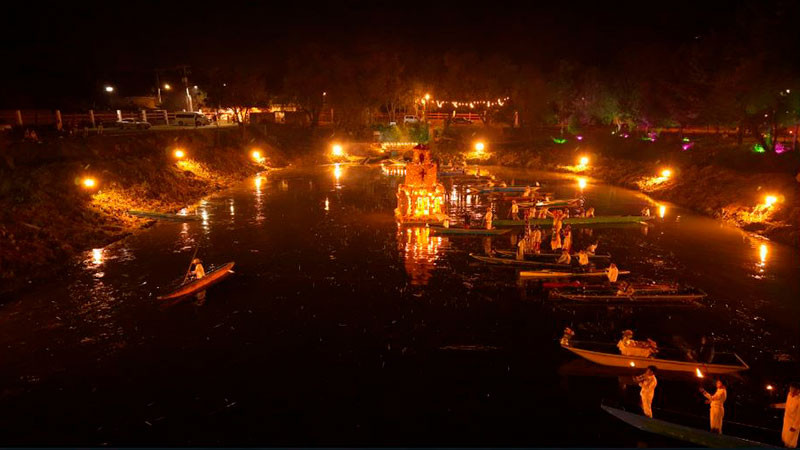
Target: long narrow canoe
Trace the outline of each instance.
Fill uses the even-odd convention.
[[[166,220],[183,222],[190,221],[197,221],[201,220],[201,217],[194,215],[185,215],[169,213],[163,213],[147,211],[129,210],[128,214],[139,217],[155,219],[162,220]]]
[[[569,270],[571,266],[567,264],[560,264],[537,261],[523,260],[517,260],[513,258],[505,258],[484,256],[470,253],[470,256],[475,259],[486,263],[513,266],[524,266],[547,267],[557,269]]]
[[[536,254],[526,254],[526,259],[536,260],[539,259],[547,259],[554,260],[558,259],[562,255],[559,253],[540,253]],[[611,258],[611,254],[596,254],[592,255],[589,255],[589,259],[592,260],[602,259],[606,260]],[[516,252],[509,250],[495,250],[496,253],[500,255],[514,257],[516,254]],[[571,256],[576,259],[577,253],[573,253]]]
[[[565,207],[575,205],[581,200],[577,198],[571,199],[558,199],[546,201],[528,202],[519,205],[521,206],[530,207],[545,207],[552,208]]]
[[[715,433],[670,422],[633,413],[601,404],[603,410],[632,426],[640,430],[699,445],[712,448],[765,448],[774,446],[760,442],[723,434]]]
[[[652,219],[655,217],[637,216],[597,216],[593,217],[571,217],[563,219],[563,224],[578,225],[592,225],[615,224],[631,224],[644,222]],[[525,220],[512,220],[498,219],[493,221],[493,226],[502,226],[506,227],[521,226],[525,225]],[[552,226],[553,222],[552,218],[533,218],[529,220],[531,225],[548,226]]]
[[[166,300],[175,299],[193,294],[208,288],[210,286],[222,280],[232,273],[234,262],[230,262],[206,274],[203,278],[186,283],[176,290],[168,294],[156,297],[159,300]]]
[[[735,353],[716,353],[714,359],[718,362],[712,363],[706,363],[676,359],[667,359],[663,357],[650,357],[626,355],[610,352],[618,350],[614,344],[573,341],[568,345],[561,344],[563,348],[596,364],[624,368],[645,368],[652,365],[660,370],[678,372],[685,372],[696,373],[697,369],[706,374],[731,374],[749,369],[748,365]],[[659,354],[670,352],[667,350],[659,350]],[[681,352],[677,351],[673,352],[676,357]]]
[[[631,294],[618,295],[614,293],[606,292],[597,292],[577,290],[578,291],[564,291],[557,289],[550,292],[551,298],[555,298],[586,303],[627,303],[648,304],[693,303],[707,296],[704,292],[671,292],[635,291]]]
[[[538,279],[557,278],[570,278],[593,277],[603,277],[607,276],[607,270],[582,272],[566,271],[561,271],[544,269],[537,271],[521,271],[519,275],[522,278]],[[626,275],[631,273],[628,271],[619,270],[619,275]]]
[[[512,186],[502,187],[496,186],[494,187],[488,187],[480,189],[478,192],[480,194],[499,193],[500,192],[504,193],[511,192],[523,192],[530,187],[531,192],[538,188],[534,186]]]
[[[508,233],[511,229],[499,229],[495,228],[490,230],[483,228],[472,228],[450,227],[448,228],[435,226],[431,226],[430,229],[434,235],[500,235]]]

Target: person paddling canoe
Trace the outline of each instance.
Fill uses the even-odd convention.
[[[192,260],[193,269],[190,273],[194,280],[199,280],[205,276],[205,271],[202,262],[198,257]]]

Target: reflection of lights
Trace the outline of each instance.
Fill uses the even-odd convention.
[[[704,378],[704,375],[699,368],[697,368],[695,369],[696,377],[699,378]]]
[[[97,248],[92,250],[92,261],[94,265],[99,265],[103,263],[104,249],[102,248]]]
[[[335,164],[333,173],[336,181],[338,185],[338,183],[342,175],[342,169],[340,165],[339,164]]]
[[[254,178],[254,185],[256,189],[256,190],[260,191],[260,189],[262,185],[262,181],[263,181],[262,177],[258,176]]]
[[[765,197],[765,205],[768,207],[770,207],[774,205],[777,201],[777,197],[773,195],[768,195],[766,196]]]
[[[658,210],[659,217],[663,219],[665,216],[666,210],[666,206],[664,205],[660,205],[659,208],[659,212]]]
[[[344,155],[344,151],[342,145],[336,144],[335,143],[332,147],[332,155],[335,157],[340,157]]]
[[[175,150],[173,154],[175,158],[180,159],[184,158],[185,157],[185,153],[183,150],[177,149],[179,150]]]
[[[672,174],[672,171],[669,169],[665,169],[661,171],[661,177],[665,178],[666,179],[670,178]]]
[[[97,181],[93,178],[87,177],[82,180],[82,185],[86,188],[90,189],[96,187],[97,183]]]
[[[325,211],[329,211],[329,199],[327,198],[326,197],[324,205],[324,209]]]
[[[585,189],[587,185],[587,182],[585,178],[578,178],[578,185],[580,189],[581,190]]]
[[[635,362],[631,361],[629,363],[630,367],[635,367]]]
[[[760,272],[764,273],[764,268],[766,267],[766,263],[768,254],[768,246],[765,244],[761,244],[759,247],[759,261],[756,265]]]
[[[485,147],[485,144],[482,142],[476,142],[474,145],[474,147],[475,151],[479,153],[484,151]]]

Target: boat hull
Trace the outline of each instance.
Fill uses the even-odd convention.
[[[221,281],[232,273],[234,262],[230,262],[208,273],[202,278],[185,284],[176,290],[168,294],[156,297],[159,300],[169,300],[184,297],[206,289],[217,282]]]
[[[147,211],[129,210],[128,214],[138,217],[160,220],[166,220],[179,222],[198,221],[202,219],[196,215],[188,216],[190,215],[185,215],[169,213],[163,213]]]
[[[746,370],[749,368],[746,364],[740,365],[707,364],[689,361],[668,360],[626,355],[605,353],[562,345],[562,347],[570,351],[583,358],[600,365],[624,368],[645,368],[652,365],[661,370],[667,371],[696,373],[696,369],[700,369],[703,373],[712,374],[730,374]]]
[[[431,232],[435,235],[502,235],[508,233],[510,229],[496,229],[496,228],[489,230],[481,228],[458,228],[430,227]]]
[[[529,279],[565,278],[599,277],[603,277],[607,276],[607,271],[583,272],[567,272],[542,270],[543,271],[520,271],[520,278]],[[619,271],[619,275],[623,275],[630,274],[630,271]]]
[[[494,264],[511,266],[536,267],[545,267],[568,270],[571,266],[564,264],[558,264],[538,261],[522,260],[518,260],[511,258],[504,258],[492,257],[474,254],[470,254],[471,257],[479,261]]]
[[[593,217],[572,217],[563,219],[562,223],[572,225],[592,225],[615,224],[632,224],[645,222],[653,219],[653,217],[639,216],[597,216]],[[493,226],[506,227],[525,226],[525,220],[513,220],[499,219],[493,221]],[[552,218],[534,218],[529,219],[530,225],[548,226],[552,226],[553,222]]]
[[[662,294],[643,292],[630,295],[592,294],[572,294],[556,290],[551,292],[551,297],[572,301],[587,303],[616,303],[657,304],[684,303],[691,304],[707,296],[703,293],[689,294]]]
[[[774,446],[760,442],[707,431],[637,414],[604,405],[600,405],[603,410],[634,427],[640,430],[707,447],[714,448],[774,448]]]

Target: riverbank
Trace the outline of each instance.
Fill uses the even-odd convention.
[[[757,159],[760,155],[738,154],[727,160],[724,152],[739,151],[709,142],[705,148],[693,148],[689,151],[681,151],[684,141],[676,139],[672,142],[627,141],[620,143],[621,139],[597,138],[586,136],[579,143],[571,145],[550,140],[524,145],[507,145],[495,149],[483,163],[573,173],[590,177],[612,184],[640,191],[657,200],[668,201],[721,220],[729,224],[782,243],[797,246],[800,223],[800,206],[798,202],[798,183],[794,176],[797,169],[793,156],[776,155],[762,162]],[[588,157],[588,164],[580,166],[580,157]]]
[[[176,212],[251,175],[283,165],[308,153],[303,151],[306,137],[298,138],[290,134],[276,136],[259,129],[205,129],[199,130],[153,133],[130,136],[97,136],[41,143],[16,143],[3,147],[0,170],[0,295],[14,291],[43,276],[58,272],[67,260],[80,252],[102,247],[151,225],[154,221],[128,215],[129,210]]]

